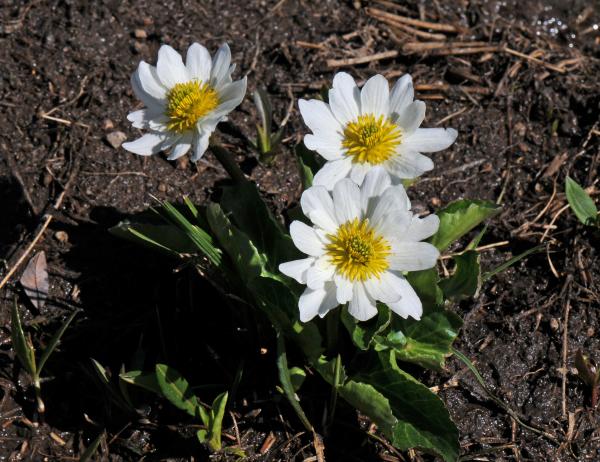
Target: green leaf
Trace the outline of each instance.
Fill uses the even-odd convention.
[[[30,340],[26,337],[22,327],[21,320],[19,315],[17,303],[15,298],[12,309],[11,335],[13,348],[22,365],[33,378],[37,377],[37,373],[34,348]]]
[[[404,450],[411,448],[418,448],[424,451],[439,454],[446,462],[457,461],[459,453],[458,431],[441,399],[430,391],[427,387],[397,366],[394,351],[379,352],[380,364],[371,371],[354,378],[354,381],[363,383],[359,390],[361,400],[359,402],[348,399],[347,390],[340,390],[341,394],[359,409],[373,419],[397,448]],[[385,399],[389,407],[385,408]]]
[[[436,268],[421,271],[411,272],[406,276],[408,281],[416,292],[422,302],[424,314],[426,313],[443,310],[443,305],[444,301],[443,297],[443,293],[438,284],[439,277]]]
[[[324,165],[324,159],[315,152],[308,149],[302,141],[296,146],[295,150],[298,161],[303,187],[305,189],[313,185],[312,184],[315,173]]]
[[[223,194],[220,204],[222,208],[235,225],[249,238],[259,251],[267,257],[269,272],[278,273],[278,266],[281,263],[302,257],[294,245],[291,237],[287,234],[282,225],[275,219],[262,198],[255,184],[247,182],[223,188]]]
[[[452,354],[452,344],[456,338],[462,323],[461,318],[449,311],[441,311],[424,314],[420,321],[409,319],[404,320],[398,317],[394,317],[394,328],[400,330],[404,336],[405,343],[394,349],[397,359],[417,364],[423,367],[436,370],[443,370],[445,358]]]
[[[298,392],[304,382],[306,378],[306,374],[305,370],[299,367],[291,367],[289,370],[290,379],[294,392]]]
[[[459,300],[463,298],[475,296],[479,289],[481,284],[479,257],[479,253],[474,250],[469,250],[461,254],[453,257],[456,264],[455,273],[450,277],[439,282],[439,285],[447,299]]]
[[[215,452],[221,450],[222,445],[221,440],[222,423],[228,398],[228,393],[224,392],[217,396],[213,402],[210,413],[210,425],[208,433],[208,439],[207,443],[210,449]]]
[[[133,385],[138,386],[156,394],[162,395],[162,391],[159,385],[157,380],[156,373],[148,373],[138,370],[134,370],[132,371],[124,372],[119,375],[119,378],[126,383]]]
[[[65,321],[61,326],[55,333],[42,353],[37,369],[37,374],[40,375],[43,368],[46,362],[55,349],[63,335],[66,330],[76,315],[77,315],[78,311],[74,311]]]
[[[440,225],[438,231],[429,241],[441,251],[445,250],[449,245],[463,236],[485,220],[500,212],[500,207],[492,202],[475,200],[458,200],[450,204],[437,214],[440,219]]]
[[[288,365],[285,347],[285,342],[282,334],[278,332],[277,339],[277,365],[279,373],[279,379],[286,397],[302,423],[309,433],[313,431],[312,425],[306,416],[300,404],[292,383],[290,372]]]
[[[587,193],[579,184],[569,177],[567,175],[565,191],[568,202],[571,208],[579,220],[585,225],[592,225],[598,221],[598,211],[592,199]]]
[[[497,267],[490,271],[483,274],[482,277],[482,281],[484,282],[496,275],[502,272],[508,268],[531,254],[540,252],[545,249],[545,245],[540,245],[525,251],[518,255],[511,258]]]
[[[337,389],[341,397],[352,406],[368,416],[378,427],[385,435],[391,438],[393,434],[393,430],[398,421],[394,415],[391,408],[389,399],[382,393],[375,388],[372,384],[354,380],[350,380]]]
[[[380,334],[389,326],[391,318],[391,312],[388,307],[382,304],[377,304],[378,316],[368,321],[362,322],[357,321],[352,315],[350,315],[347,309],[343,309],[341,313],[341,320],[348,331],[355,345],[362,350],[368,350],[375,336]]]
[[[198,401],[186,379],[182,377],[180,373],[175,369],[163,364],[157,364],[155,369],[157,381],[162,394],[165,397],[175,406],[193,416],[197,418],[197,408],[199,405]]]

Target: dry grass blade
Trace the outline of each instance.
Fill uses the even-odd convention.
[[[384,59],[393,58],[398,56],[398,51],[394,50],[390,50],[370,55],[352,58],[342,59],[331,59],[327,60],[327,65],[329,68],[333,68],[349,66],[367,63]]]
[[[449,24],[437,23],[415,19],[391,13],[375,8],[367,7],[365,10],[368,15],[375,18],[386,22],[386,21],[405,24],[419,28],[420,28],[444,32],[457,33],[461,31],[456,26]]]

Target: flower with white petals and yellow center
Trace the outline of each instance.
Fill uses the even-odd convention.
[[[422,219],[412,214],[409,201],[402,185],[392,185],[391,178],[382,166],[368,170],[361,187],[348,178],[337,181],[331,193],[323,186],[313,186],[304,192],[301,199],[302,210],[314,225],[310,226],[295,220],[290,227],[290,234],[297,248],[309,257],[281,264],[279,271],[308,286],[299,300],[300,318],[304,323],[317,315],[322,316],[340,304],[348,304],[348,311],[358,320],[367,320],[377,314],[376,302],[381,301],[402,317],[421,318],[422,303],[402,273],[427,269],[435,265],[439,253],[433,245],[420,241],[434,234],[439,227],[439,219],[434,214]]]
[[[329,189],[341,178],[349,177],[360,185],[368,171],[375,166],[382,166],[391,176],[395,184],[401,179],[415,178],[433,168],[433,161],[420,153],[438,151],[449,147],[457,137],[456,130],[439,128],[429,129],[419,128],[425,116],[425,104],[421,101],[413,101],[414,91],[410,75],[402,76],[390,92],[387,80],[380,74],[370,78],[360,91],[351,75],[342,72],[335,75],[328,103],[317,100],[299,100],[299,107],[304,121],[313,133],[305,136],[304,141],[307,147],[318,152],[327,162],[315,176],[313,184],[325,186]]]
[[[129,114],[128,118],[136,128],[146,129],[150,131],[135,141],[122,144],[124,148],[139,155],[151,155],[172,147],[168,160],[174,160],[192,150],[192,160],[196,161],[203,155],[208,146],[210,136],[218,123],[242,101],[246,90],[246,78],[233,82],[231,76],[235,66],[231,65],[231,54],[227,44],[222,45],[212,59],[206,48],[195,42],[188,50],[185,65],[180,54],[168,45],[163,45],[160,49],[156,68],[142,61],[131,79],[134,93],[147,107]]]

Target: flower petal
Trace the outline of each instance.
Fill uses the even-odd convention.
[[[337,120],[343,125],[349,122],[357,119],[360,113],[360,92],[353,78],[348,74],[344,72],[340,72],[335,75],[333,81],[333,87],[329,92],[329,103],[332,111]]]
[[[168,119],[162,112],[148,109],[143,109],[132,112],[127,115],[127,119],[131,122],[133,127],[142,129],[143,128],[149,128],[158,131],[164,127]]]
[[[361,91],[361,114],[372,114],[376,117],[387,117],[389,112],[389,87],[387,79],[381,75],[378,74],[368,79]]]
[[[405,74],[398,80],[392,89],[390,96],[390,117],[395,121],[407,106],[413,102],[414,96],[414,90],[411,76],[409,74]]]
[[[375,300],[377,300],[387,304],[396,302],[400,300],[401,294],[399,287],[399,278],[390,271],[385,271],[377,278],[372,278],[365,280],[364,285],[368,294]]]
[[[324,136],[320,130],[321,136],[310,134],[304,135],[304,143],[307,148],[311,150],[316,151],[325,159],[331,161],[339,159],[343,157],[342,144],[342,139],[339,135],[335,134]]]
[[[331,233],[335,232],[338,226],[335,216],[333,201],[330,194],[324,186],[314,186],[309,188],[302,194],[300,203],[303,213],[316,225]]]
[[[157,70],[158,76],[163,85],[168,88],[171,88],[179,83],[184,83],[191,80],[188,72],[183,62],[181,55],[170,46],[168,45],[162,45],[158,51]]]
[[[166,103],[166,94],[167,90],[160,82],[155,68],[143,61],[139,63],[138,68],[131,76],[131,82],[133,90],[139,100],[143,102],[147,108],[153,111],[157,111],[164,110]]]
[[[374,317],[377,313],[377,309],[374,300],[370,297],[368,295],[363,284],[359,282],[353,284],[353,293],[352,298],[349,303],[348,310],[353,317],[360,321],[365,321]]]
[[[439,227],[440,220],[437,215],[432,214],[422,218],[415,216],[412,217],[411,223],[406,231],[402,236],[400,240],[405,241],[417,242],[428,238],[436,233]]]
[[[293,221],[290,226],[290,234],[295,245],[302,252],[312,256],[321,256],[324,252],[324,248],[323,243],[313,228],[300,221]]]
[[[169,134],[157,133],[148,133],[131,142],[126,142],[122,144],[123,148],[133,153],[146,156],[159,153],[161,150],[165,149],[164,144],[169,141],[171,137]]]
[[[401,142],[404,149],[420,152],[436,152],[447,148],[454,143],[458,134],[456,130],[451,128],[446,129],[440,128],[431,128],[423,129],[419,128],[411,135]]]
[[[334,133],[342,133],[342,125],[335,118],[329,106],[322,101],[316,100],[315,99],[309,100],[299,99],[298,104],[300,112],[304,122],[313,133],[320,133],[329,136]]]
[[[351,180],[346,178],[337,182],[333,189],[333,197],[334,211],[338,224],[342,224],[361,217],[360,196],[360,190],[357,184]]]
[[[349,302],[352,298],[353,294],[353,289],[354,283],[349,279],[338,273],[336,273],[333,278],[336,286],[336,296],[337,300],[340,304],[344,304]]]
[[[182,137],[180,141],[174,146],[171,153],[167,158],[167,160],[175,160],[186,154],[192,146],[193,135],[189,134]]]
[[[418,100],[409,104],[400,114],[397,120],[398,125],[401,127],[403,135],[406,138],[414,133],[421,124],[425,118],[426,106],[424,102]]]
[[[231,59],[231,52],[227,43],[225,43],[220,46],[213,59],[211,73],[211,85],[216,88],[219,89],[225,84],[232,82],[230,69]]]
[[[364,216],[370,216],[373,208],[379,197],[391,184],[391,178],[383,166],[374,166],[366,174],[361,186],[361,204]]]
[[[188,49],[186,57],[186,65],[189,75],[192,79],[197,79],[200,81],[205,83],[209,82],[212,65],[211,57],[207,49],[202,45],[198,43],[193,43]]]
[[[322,317],[329,311],[338,305],[335,295],[335,289],[334,284],[330,283],[325,285],[322,289],[313,290],[309,288],[305,289],[305,290],[299,299],[300,321],[307,322],[314,318],[318,314]]]
[[[388,305],[391,310],[403,318],[412,317],[417,320],[420,320],[423,312],[422,303],[415,291],[406,279],[402,276],[398,274],[398,289],[401,294],[401,298],[397,302],[389,303]]]
[[[195,140],[193,144],[193,150],[191,158],[192,162],[197,162],[204,154],[208,148],[211,131],[206,131],[195,135]]]
[[[388,257],[388,261],[391,270],[406,271],[418,271],[428,269],[434,267],[439,256],[439,251],[431,244],[424,242],[414,242],[392,241],[391,244],[392,248],[392,252]]]
[[[405,234],[411,222],[412,213],[406,210],[394,209],[386,212],[385,214],[381,215],[377,221],[373,220],[371,223],[373,227],[377,232],[380,235],[387,239],[397,239],[404,240],[402,238]]]
[[[372,165],[368,163],[357,163],[353,165],[350,173],[350,177],[354,182],[360,186],[363,182],[364,178],[366,174],[372,167]]]
[[[335,271],[335,267],[330,262],[328,256],[322,256],[315,261],[314,265],[311,266],[307,272],[306,277],[307,277],[306,282],[307,286],[312,289],[321,289],[327,281],[331,281]]]
[[[329,190],[333,189],[334,185],[340,180],[347,176],[352,166],[352,159],[345,157],[340,159],[326,162],[324,166],[316,173],[313,179],[313,185],[319,185],[324,186]]]
[[[372,215],[368,216],[373,226],[375,226],[383,220],[387,215],[396,210],[407,212],[409,209],[409,204],[405,189],[401,184],[388,187],[379,198],[373,198],[374,208]]]
[[[293,278],[299,283],[306,284],[307,277],[307,273],[308,269],[312,266],[316,259],[312,257],[301,259],[283,263],[279,265],[279,271],[289,277]]]
[[[410,179],[418,177],[424,173],[433,169],[434,165],[432,160],[425,156],[417,152],[410,150],[402,150],[386,163],[386,168],[391,175],[401,179]]]
[[[214,114],[219,115],[224,115],[230,112],[242,102],[246,93],[247,83],[247,78],[245,77],[241,79],[223,86],[219,92],[219,99],[220,103],[214,111]]]

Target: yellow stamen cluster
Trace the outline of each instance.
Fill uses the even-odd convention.
[[[179,133],[183,133],[193,128],[197,121],[204,116],[217,107],[219,103],[219,99],[217,91],[207,84],[195,80],[184,83],[180,83],[171,88],[167,94],[167,105],[166,114],[169,118],[167,125],[169,130]]]
[[[390,158],[395,152],[402,139],[402,134],[400,128],[388,119],[381,116],[377,118],[372,114],[365,114],[358,117],[358,120],[348,123],[344,129],[344,136],[342,144],[346,151],[346,155],[351,156],[353,163],[368,163],[375,165],[382,163]]]
[[[379,277],[389,266],[387,259],[391,252],[391,247],[387,241],[370,227],[368,219],[362,220],[354,219],[343,224],[339,227],[336,234],[329,235],[330,242],[326,247],[327,254],[339,273],[352,281],[364,281],[373,277]]]

